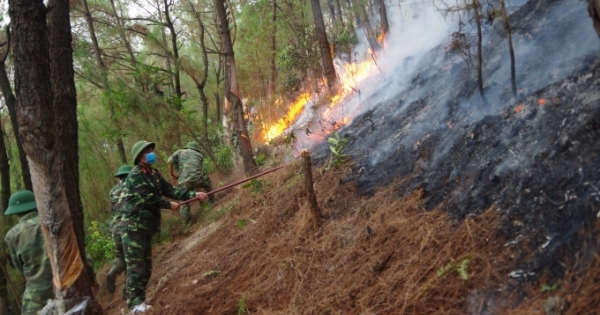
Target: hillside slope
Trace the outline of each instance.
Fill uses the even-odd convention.
[[[214,222],[206,222],[192,235],[158,247],[148,296],[153,307],[148,314],[237,314],[241,306],[250,314],[543,314],[553,307],[560,314],[595,314],[600,301],[600,262],[596,256],[600,243],[600,170],[600,44],[587,13],[585,0],[531,0],[512,12],[519,92],[515,99],[510,91],[510,70],[504,30],[497,22],[486,26],[484,41],[484,82],[486,102],[479,97],[474,70],[458,52],[445,49],[443,44],[426,55],[406,59],[395,72],[415,75],[391,77],[374,92],[360,101],[369,109],[339,133],[350,141],[345,151],[350,157],[347,163],[331,170],[315,167],[312,174],[318,203],[327,218],[321,230],[315,227],[308,210],[301,168],[297,161],[264,178],[260,193],[240,188],[222,198],[212,211],[225,214]],[[125,303],[102,292],[100,299],[109,314],[119,314]],[[318,165],[325,164],[330,153],[326,145],[312,148]]]

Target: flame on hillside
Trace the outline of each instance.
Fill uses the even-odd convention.
[[[342,127],[350,122],[354,115],[351,113],[345,113],[341,116],[337,117],[333,117],[332,113],[343,103],[346,98],[354,94],[360,95],[360,91],[357,87],[361,82],[379,73],[379,70],[373,58],[362,62],[352,63],[347,63],[337,69],[339,81],[339,89],[338,94],[332,97],[329,105],[316,120],[320,122],[329,122],[326,126],[320,126],[320,130],[324,133],[316,139],[322,139],[326,135]],[[290,105],[287,114],[275,123],[265,128],[264,140],[268,141],[272,140],[283,134],[287,130],[302,113],[307,103],[312,99],[319,99],[318,95],[310,95],[306,93],[299,97],[299,99]]]
[[[277,137],[283,133],[285,129],[289,127],[294,121],[301,112],[304,106],[309,100],[309,94],[305,93],[300,96],[299,99],[290,106],[287,114],[282,118],[272,125],[267,127],[265,137],[267,141],[269,141]]]

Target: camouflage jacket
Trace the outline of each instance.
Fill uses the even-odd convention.
[[[118,182],[111,190],[109,194],[110,201],[111,207],[111,211],[112,217],[110,227],[112,232],[114,233],[113,229],[121,222],[121,218],[123,214],[123,208],[125,204],[127,196],[126,182],[124,178]]]
[[[52,282],[52,272],[40,223],[40,219],[37,212],[31,212],[26,214],[19,219],[19,223],[9,230],[4,239],[9,256],[9,263],[25,277],[26,281],[26,287],[24,295],[29,299],[45,304],[46,300],[54,297]]]
[[[126,180],[126,188],[128,192],[125,205],[123,209],[123,215],[122,220],[126,226],[127,230],[153,233],[157,232],[160,225],[160,209],[170,209],[170,202],[162,197],[163,196],[179,200],[187,200],[196,196],[196,192],[192,190],[191,191],[184,188],[175,188],[161,176],[158,170],[151,168],[150,171],[144,170],[140,165],[136,165],[130,172]]]
[[[201,153],[195,150],[191,149],[184,148],[173,153],[169,158],[167,162],[175,167],[178,172],[178,184],[182,185],[188,182],[194,182],[201,181],[204,174],[203,167],[203,157]]]

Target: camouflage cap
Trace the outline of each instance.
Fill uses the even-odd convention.
[[[128,165],[124,165],[120,166],[116,174],[115,173],[115,177],[127,176],[130,171],[131,171],[132,167]]]
[[[155,145],[153,142],[149,142],[144,140],[141,140],[134,144],[132,148],[132,155],[134,163],[136,162],[137,158],[142,151],[149,146],[155,147]]]
[[[8,215],[24,213],[37,209],[37,206],[33,192],[26,190],[22,190],[13,194],[9,199],[9,206],[5,211],[4,215]]]
[[[197,142],[193,141],[192,141],[188,143],[187,144],[184,148],[196,150],[198,150],[198,148],[199,144]]]

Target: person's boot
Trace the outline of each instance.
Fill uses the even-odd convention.
[[[108,272],[106,278],[106,284],[107,290],[109,293],[114,294],[116,289],[115,286],[115,281],[116,275],[111,271]]]

